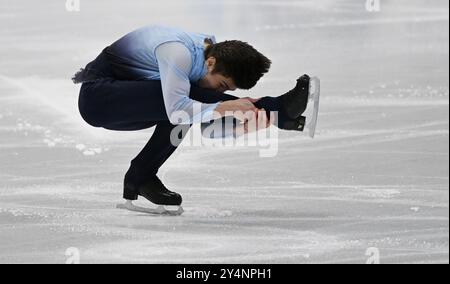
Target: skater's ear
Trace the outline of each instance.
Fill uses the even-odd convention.
[[[209,73],[213,73],[216,63],[216,58],[214,57],[209,57],[206,61],[206,65]]]

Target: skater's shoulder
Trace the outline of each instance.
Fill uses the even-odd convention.
[[[197,31],[193,31],[189,29],[176,26],[169,25],[158,23],[154,23],[156,24],[149,24],[138,29],[138,31],[146,31],[161,34],[174,34],[193,35],[197,35],[202,36],[207,39],[213,44],[217,43],[215,35],[212,35]]]
[[[174,32],[172,33],[188,32],[180,27],[168,25],[157,23],[153,24],[148,24],[137,29],[139,30],[143,30],[157,32]]]
[[[166,62],[178,63],[176,65],[187,66],[190,70],[192,62],[192,57],[191,52],[188,48],[184,43],[175,41],[170,42],[166,42],[158,46],[155,50],[155,54],[158,60],[162,60]]]

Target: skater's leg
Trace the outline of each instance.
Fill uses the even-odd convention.
[[[265,109],[267,113],[267,117],[270,118],[270,112],[277,112],[277,120],[273,122],[274,125],[281,129],[291,130],[291,125],[296,123],[287,116],[282,106],[281,97],[271,97],[267,96],[260,99],[255,105],[259,109]],[[206,103],[213,103],[221,101],[225,101],[239,99],[238,97],[227,94],[221,93],[214,90],[204,89],[194,86],[191,89],[190,97],[196,100]],[[219,119],[211,123],[225,123],[225,119]],[[236,124],[236,121],[232,122]]]
[[[104,79],[96,82],[84,83],[80,89],[79,106],[80,112],[85,121],[94,126],[101,127],[112,130],[136,130],[145,129],[154,126],[157,121],[169,121],[164,105],[162,93],[161,82],[157,80],[137,81],[121,81],[113,79]],[[238,97],[208,89],[202,88],[192,84],[189,96],[193,99],[205,103],[214,103],[218,102],[238,99]],[[268,113],[272,111],[278,113],[278,120],[273,123],[280,128],[285,129],[284,125],[290,120],[286,115],[282,107],[280,97],[264,97],[254,105],[260,109],[264,108]]]
[[[148,142],[138,155],[132,160],[129,173],[136,177],[137,181],[140,182],[147,176],[156,175],[159,169],[164,163],[175,151],[192,125],[185,125],[179,126],[174,130],[176,126],[171,124],[169,121],[163,121],[158,123],[152,136]],[[171,135],[175,135],[178,139],[175,141],[171,141]]]
[[[156,175],[159,169],[165,162],[176,150],[190,128],[192,125],[174,126],[168,120],[159,122],[158,122],[154,133],[149,141],[139,154],[132,160],[130,169],[127,175],[132,176],[142,177]],[[222,101],[239,99],[236,97],[231,95],[225,94],[208,89],[201,88],[193,85],[190,92],[190,97],[195,100],[205,103],[214,103]],[[174,141],[171,140],[171,135],[179,137]],[[177,132],[173,132],[176,127]]]
[[[136,157],[132,160],[131,165],[125,176],[124,183],[124,192],[123,197],[128,200],[136,200],[139,195],[156,204],[167,205],[181,205],[182,201],[181,195],[175,192],[168,190],[156,175],[159,169],[166,160],[171,156],[187,133],[191,125],[183,125],[177,126],[173,125],[168,121],[160,121],[157,125],[155,130],[150,140]],[[171,140],[172,135],[176,135],[178,142]]]
[[[103,79],[96,82],[84,83],[81,88],[79,99],[79,109],[84,120],[93,126],[116,130],[133,130],[144,129],[155,125],[155,122],[168,120],[164,105],[160,81],[121,81],[113,79]]]
[[[203,102],[208,103],[212,103],[222,101],[234,100],[239,99],[238,97],[208,89],[204,89],[197,87],[193,87],[191,90],[191,98]],[[281,106],[281,102],[280,97],[268,97],[268,96],[260,99],[255,105],[258,109],[264,109],[268,112],[278,112],[281,120],[286,119]]]
[[[132,172],[139,172],[138,176],[152,175],[156,174],[160,166],[171,156],[178,146],[170,140],[170,136],[175,126],[169,123],[165,109],[160,81],[121,81],[113,79],[104,79],[90,83],[84,83],[80,91],[79,106],[82,117],[91,125],[113,130],[136,130],[148,128],[157,125],[153,135],[145,147],[131,163]],[[233,96],[198,87],[193,84],[190,94],[191,98],[204,103],[212,103],[237,99]],[[189,129],[191,125],[186,125],[176,128],[181,130],[179,134],[182,139]]]
[[[189,93],[190,98],[203,103],[214,103],[239,99],[240,98],[229,94],[219,92],[212,89],[210,89],[202,88],[194,84],[191,86],[190,95]]]
[[[137,81],[123,81],[112,79],[103,79],[96,82],[84,83],[81,88],[79,99],[79,109],[84,120],[93,126],[97,127],[101,127],[112,130],[136,130],[148,128],[154,126],[156,122],[169,120],[164,105],[161,82],[157,80]],[[237,97],[192,85],[189,96],[193,99],[205,103],[213,103],[230,100],[238,99]]]
[[[287,117],[283,109],[282,108],[280,97],[264,97],[254,104],[259,109],[265,109],[267,113],[267,117],[270,118],[270,112],[276,112],[277,116],[277,120],[273,122],[274,125],[281,129],[285,129],[285,126],[287,122],[292,119]]]

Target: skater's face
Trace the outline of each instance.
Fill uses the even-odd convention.
[[[237,89],[234,83],[232,78],[225,77],[225,76],[219,73],[213,73],[216,61],[215,57],[210,57],[205,62],[207,69],[207,73],[204,78],[201,79],[199,83],[200,87],[204,88],[213,89],[219,92],[233,91]]]

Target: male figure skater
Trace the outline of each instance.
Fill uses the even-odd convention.
[[[132,201],[141,196],[155,204],[180,206],[182,202],[182,195],[168,190],[157,176],[158,170],[177,148],[179,144],[173,145],[170,138],[173,130],[180,125],[185,129],[177,134],[182,137],[194,123],[202,123],[202,126],[214,123],[224,123],[226,113],[233,112],[234,122],[231,129],[224,130],[235,137],[249,132],[248,123],[256,118],[259,123],[256,130],[265,128],[273,124],[281,129],[298,131],[302,131],[308,119],[302,116],[307,106],[308,100],[314,99],[314,94],[310,94],[310,77],[305,75],[298,79],[295,87],[285,94],[277,97],[265,97],[258,99],[240,98],[223,93],[228,90],[249,89],[255,86],[258,81],[270,69],[271,61],[247,43],[235,40],[217,43],[214,36],[189,32],[167,26],[147,26],[131,32],[104,49],[99,56],[74,76],[73,81],[82,84],[79,97],[79,110],[83,119],[90,125],[111,130],[124,131],[140,130],[156,126],[155,131],[148,143],[132,161],[124,180],[124,199]],[[278,112],[278,118],[270,120],[270,112]],[[176,116],[180,112],[184,112],[185,116]]]

